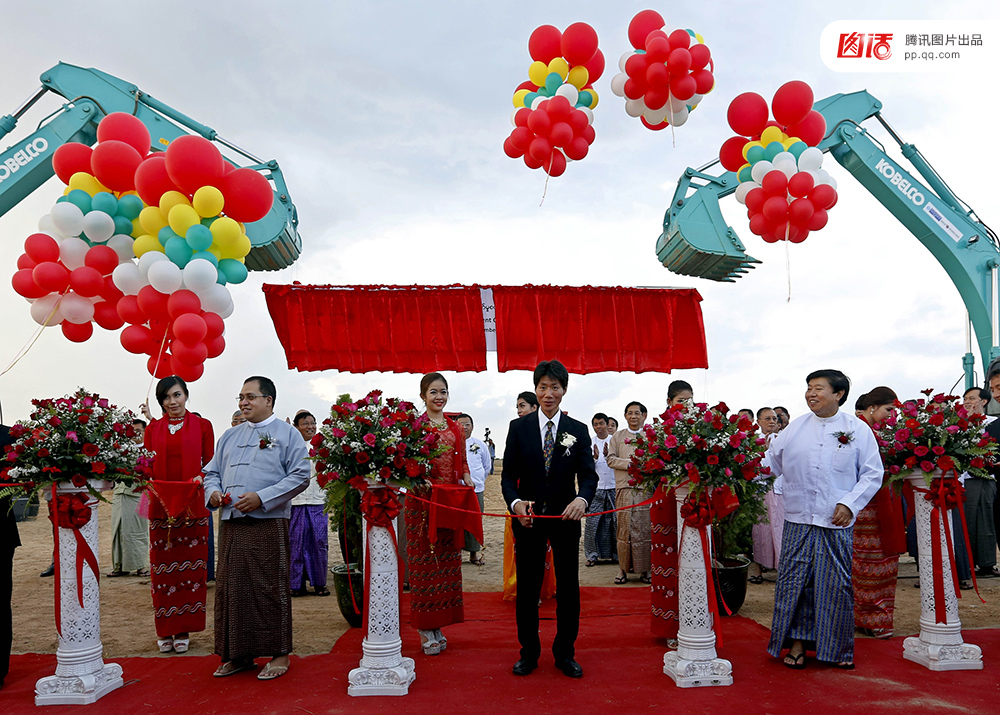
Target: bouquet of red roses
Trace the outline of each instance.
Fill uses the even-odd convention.
[[[957,397],[940,393],[931,396],[933,390],[929,389],[921,391],[927,398],[895,403],[899,413],[891,415],[882,425],[877,433],[884,464],[893,482],[920,469],[929,486],[935,471],[960,473],[965,472],[974,477],[994,479],[989,469],[997,453],[997,442],[983,431],[984,415],[968,413]]]

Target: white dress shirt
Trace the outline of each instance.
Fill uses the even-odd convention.
[[[537,409],[537,413],[539,420],[539,425],[543,448],[544,450],[544,442],[547,429],[547,423],[551,420],[545,416],[541,409]],[[556,414],[551,419],[553,423],[552,432],[553,443],[554,445],[557,436],[561,414],[561,410],[557,410]]]
[[[615,488],[615,477],[614,470],[607,463],[606,457],[604,453],[604,448],[611,439],[612,435],[610,434],[602,439],[597,437],[596,435],[592,437],[592,444],[597,450],[598,457],[595,460],[595,469],[598,475],[599,479],[597,488],[603,490]]]
[[[775,493],[782,495],[786,521],[836,529],[831,520],[837,505],[842,504],[851,511],[852,517],[849,526],[853,525],[858,513],[864,508],[882,485],[884,469],[875,437],[868,423],[847,412],[839,410],[833,417],[821,418],[810,412],[797,418],[775,438],[768,449],[764,463],[778,478],[775,483]],[[836,435],[837,431],[852,434],[853,438],[846,444],[842,444]]]
[[[483,493],[486,480],[492,465],[492,459],[487,445],[475,437],[470,437],[466,442],[466,455],[467,463],[476,493]]]

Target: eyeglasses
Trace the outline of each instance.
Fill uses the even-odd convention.
[[[266,397],[265,395],[259,394],[240,394],[236,397],[238,401],[241,402],[245,400],[250,401],[260,397]]]

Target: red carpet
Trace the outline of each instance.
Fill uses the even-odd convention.
[[[343,635],[329,654],[294,658],[288,675],[268,683],[258,682],[250,672],[218,680],[210,676],[218,662],[216,657],[142,657],[113,659],[124,667],[126,686],[100,700],[94,712],[133,715],[173,711],[189,713],[350,713],[358,715],[391,712],[504,714],[593,713],[620,707],[633,711],[662,707],[695,713],[808,713],[940,713],[951,712],[1000,713],[1000,681],[995,670],[1000,654],[1000,629],[969,630],[967,639],[983,648],[986,670],[937,674],[902,659],[902,637],[889,641],[857,640],[857,670],[847,673],[811,662],[805,671],[792,671],[764,653],[769,631],[752,621],[737,616],[723,619],[724,646],[719,655],[733,661],[735,684],[729,687],[678,689],[662,671],[663,646],[649,634],[648,592],[639,588],[583,588],[583,615],[576,657],[586,671],[583,680],[570,680],[552,667],[551,656],[544,654],[539,670],[522,679],[509,672],[517,657],[513,604],[504,602],[499,593],[466,593],[466,623],[448,628],[449,650],[437,658],[420,655],[416,631],[406,626],[403,633],[404,654],[415,658],[417,679],[406,698],[349,698],[346,693],[346,675],[360,660],[362,634],[357,628]],[[33,712],[33,688],[37,678],[54,673],[55,655],[14,655],[6,685],[0,692],[0,713]],[[554,605],[550,600],[542,608],[543,649],[555,633]],[[48,708],[44,712],[70,711],[65,706]]]

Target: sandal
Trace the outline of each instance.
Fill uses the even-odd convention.
[[[257,679],[263,681],[277,678],[285,674],[288,670],[288,666],[275,666],[270,662],[268,662],[262,671],[258,674]]]
[[[615,577],[613,583],[619,585],[627,583],[627,575],[622,575]]]
[[[168,638],[164,639],[157,639],[157,645],[160,653],[168,653],[174,651],[174,644],[172,638]]]
[[[960,590],[973,590],[973,584],[971,580],[961,580],[959,584]]]
[[[651,584],[652,583],[651,578],[648,574],[641,574],[639,578],[639,582],[646,584]]]
[[[323,597],[332,595],[329,589],[325,587],[320,587],[318,588],[314,588],[314,595]]]
[[[425,640],[421,643],[421,647],[424,654],[429,655],[438,655],[441,651],[441,645],[434,630],[418,630],[418,634]]]
[[[752,584],[762,584],[763,580],[762,576],[748,576],[748,582]]]
[[[851,670],[855,669],[855,664],[852,662],[839,662],[833,665],[840,670]]]
[[[255,664],[252,660],[247,662],[228,661],[221,664],[212,675],[215,677],[225,677],[247,670],[255,668]]]
[[[189,650],[190,638],[185,638],[181,639],[175,638],[173,640],[173,648],[175,652],[180,653],[184,653]]]
[[[788,654],[783,661],[783,664],[790,669],[801,670],[806,668],[806,654],[804,650],[803,652],[796,655]],[[790,663],[788,659],[792,659]]]
[[[304,589],[293,589],[289,592],[291,597],[301,597],[307,595],[307,590],[303,588]]]
[[[141,569],[136,571],[134,575],[137,577],[146,577],[150,576],[150,571],[147,569]]]
[[[129,572],[122,571],[121,569],[114,569],[113,571],[106,574],[106,578],[113,578],[118,577],[127,576]]]
[[[586,567],[592,567],[596,566],[597,562],[592,560],[588,559],[585,564]]]

